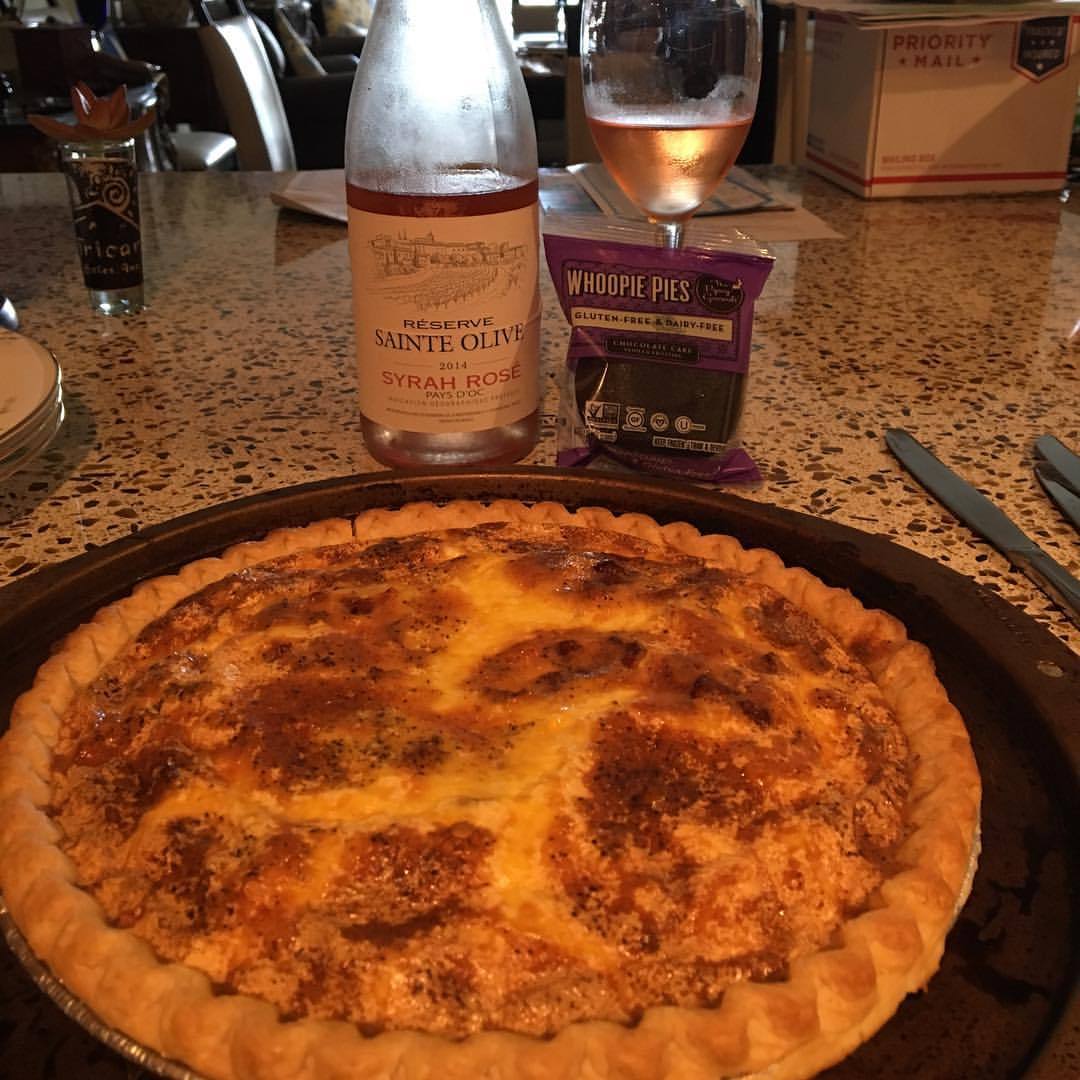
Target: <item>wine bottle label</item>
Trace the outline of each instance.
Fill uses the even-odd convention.
[[[538,225],[534,186],[526,206],[502,193],[466,197],[468,209],[482,211],[461,216],[411,216],[407,211],[425,213],[421,198],[380,195],[349,186],[349,233],[362,412],[371,420],[386,427],[429,434],[482,431],[521,421],[537,409],[539,390],[538,360],[540,315],[538,285]],[[519,203],[515,208],[484,213],[491,204]]]

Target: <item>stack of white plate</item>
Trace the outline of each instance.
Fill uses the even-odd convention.
[[[7,477],[27,464],[47,447],[63,422],[64,416],[60,368],[58,362],[45,348],[25,337],[5,330],[0,330],[0,479]]]

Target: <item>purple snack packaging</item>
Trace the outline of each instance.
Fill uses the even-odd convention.
[[[547,261],[563,311],[571,327],[563,388],[558,465],[577,466],[604,455],[638,470],[704,481],[732,483],[759,481],[758,468],[739,443],[738,434],[750,354],[754,304],[772,268],[773,257],[752,242],[735,240],[674,249],[650,246],[637,226],[591,223],[578,234],[569,223],[561,229],[553,223],[544,229]]]

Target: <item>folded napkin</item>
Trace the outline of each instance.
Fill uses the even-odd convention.
[[[838,238],[838,234],[818,217],[801,207],[795,207],[779,198],[764,185],[740,169],[734,169],[709,202],[709,210],[693,220],[692,231],[725,233],[735,229],[744,230],[763,243],[794,240]],[[592,213],[599,216],[622,217],[611,193],[605,188],[602,195],[597,185],[607,173],[603,166],[598,164],[558,169],[543,169],[540,176],[540,201],[545,213]],[[272,201],[287,208],[344,224],[348,219],[345,191],[344,169],[298,172],[280,189],[271,193]],[[644,220],[644,216],[631,207],[630,220]],[[761,213],[766,210],[786,210],[783,214]]]
[[[295,210],[343,223],[348,221],[346,203],[344,169],[339,169],[298,172],[283,189],[271,193],[271,200],[279,205]]]

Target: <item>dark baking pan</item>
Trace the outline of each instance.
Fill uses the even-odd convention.
[[[705,531],[731,533],[747,545],[769,547],[789,563],[805,566],[830,584],[849,587],[865,604],[892,612],[933,652],[942,680],[966,718],[984,779],[983,852],[972,894],[950,937],[941,969],[925,993],[908,999],[883,1031],[828,1075],[832,1080],[1031,1077],[1047,1080],[1080,1075],[1075,987],[1080,966],[1080,858],[1074,833],[1080,814],[1080,662],[1070,650],[1026,615],[970,580],[886,540],[818,519],[703,490],[614,476],[511,467],[480,472],[380,474],[330,481],[263,495],[198,512],[39,572],[0,591],[0,645],[7,667],[0,693],[2,716],[62,634],[140,581],[274,528],[418,500],[521,498],[644,512],[662,521],[687,520]],[[12,957],[7,957],[0,978],[0,1074],[27,1080],[48,1077],[120,1078],[138,1075],[138,1069],[105,1049],[41,995]]]

